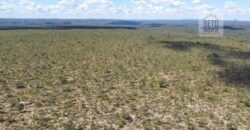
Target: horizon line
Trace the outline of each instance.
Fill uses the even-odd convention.
[[[118,19],[120,18],[115,19],[117,18],[0,18],[0,20],[6,19],[10,19],[23,20],[21,19],[26,20],[119,20],[134,21],[199,21],[199,19],[127,19],[123,18],[125,19],[122,18]],[[233,19],[235,20],[231,19],[227,19],[222,21],[231,21],[246,22],[250,22],[250,20],[243,20]]]

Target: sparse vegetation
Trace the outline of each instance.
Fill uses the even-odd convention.
[[[226,30],[224,37],[200,37],[195,33],[196,27],[177,27],[141,28],[134,30],[119,29],[75,30],[18,30],[0,31],[0,129],[102,129],[144,129],[148,130],[179,129],[243,129],[250,129],[250,86],[249,82],[250,48],[249,29],[239,30]]]

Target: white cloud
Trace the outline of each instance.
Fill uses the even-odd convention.
[[[0,1],[0,11],[8,12],[12,10],[16,10],[14,9],[16,8],[14,4],[4,1]]]
[[[151,0],[152,3],[157,4],[162,4],[172,6],[179,6],[184,5],[187,3],[182,0]]]
[[[197,4],[201,3],[201,0],[192,0],[192,3]]]
[[[121,6],[116,5],[112,2],[114,1],[108,0],[86,0],[82,2],[77,6],[76,7],[76,12],[77,10],[78,14],[82,14],[96,16],[96,17],[102,15],[115,15],[119,12],[121,12],[121,14],[124,8]]]
[[[241,9],[233,2],[226,2],[224,6],[226,11],[226,12],[231,13],[237,13],[238,12],[239,13]]]
[[[30,0],[20,0],[20,6],[24,7],[24,9],[26,9],[30,11],[33,11],[37,10],[39,6],[35,4],[35,3]]]
[[[248,15],[249,17],[250,13],[250,8],[249,7],[247,8],[243,8],[236,4],[237,3],[231,2],[226,2],[224,6],[225,8],[225,12],[229,15]]]
[[[43,16],[44,17],[58,17],[62,18],[66,17],[79,18],[147,18],[158,18],[162,19],[166,18],[174,18],[184,16],[192,16],[192,18],[197,18],[200,13],[212,11],[218,11],[219,9],[214,7],[216,5],[207,4],[202,0],[190,0],[189,2],[186,0],[130,0],[130,5],[120,5],[112,0],[59,0],[59,2],[55,4],[46,5],[37,3],[32,0],[22,0],[18,3],[14,3],[13,0],[7,2],[4,0],[0,0],[0,13],[6,11],[12,12],[14,15],[17,11],[20,17],[24,16],[37,17]],[[239,7],[236,3],[232,2],[225,2],[224,9],[225,7],[225,12],[230,14],[237,13],[250,14],[250,8],[245,8]]]

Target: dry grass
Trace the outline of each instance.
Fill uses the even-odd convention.
[[[242,66],[249,66],[250,59],[242,53],[233,53],[231,51],[250,52],[250,41],[247,34],[234,37],[234,33],[218,38],[199,37],[193,34],[184,31],[182,27],[158,29],[117,30],[47,30],[40,31],[36,30],[2,31],[0,33],[0,129],[101,129],[145,129],[149,130],[178,129],[250,129],[250,97],[249,84],[242,83],[250,80],[248,72],[243,71],[245,76],[234,82],[229,82],[230,78],[235,78],[234,74],[242,73]],[[239,71],[228,71],[230,65],[238,63]],[[218,60],[218,56],[224,64],[214,64],[211,60]],[[189,49],[175,50],[178,45]],[[167,46],[163,41],[172,41]],[[220,48],[210,48],[216,45]],[[176,42],[180,43],[175,47]]]

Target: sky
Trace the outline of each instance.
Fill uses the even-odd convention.
[[[250,21],[250,0],[0,0],[0,18],[48,18],[71,19],[141,19],[160,19],[164,20],[177,19],[199,19],[203,15],[209,13],[217,13],[222,15],[224,20],[235,20]]]

